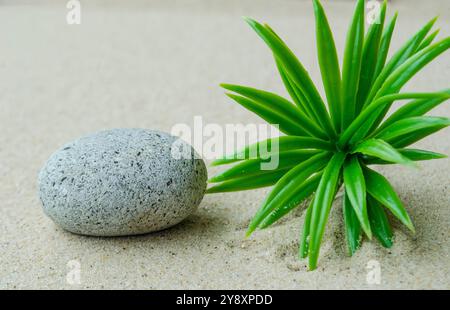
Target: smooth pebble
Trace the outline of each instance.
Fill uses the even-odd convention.
[[[51,156],[38,174],[39,194],[45,212],[53,221],[69,231],[79,234],[99,236],[117,236],[141,234],[161,230],[177,224],[195,211],[202,199],[206,188],[207,172],[203,161],[187,143],[164,132],[144,129],[112,129],[91,134],[65,145]]]

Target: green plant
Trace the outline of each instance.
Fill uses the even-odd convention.
[[[212,193],[245,190],[274,185],[267,197],[249,225],[247,236],[258,228],[266,228],[296,207],[304,200],[311,198],[307,208],[300,242],[299,257],[309,257],[309,266],[311,270],[317,267],[320,246],[328,216],[337,191],[343,185],[343,213],[346,237],[351,256],[359,246],[364,233],[370,240],[374,234],[384,247],[391,247],[393,234],[385,210],[389,211],[414,233],[413,224],[401,201],[387,179],[367,166],[374,164],[396,164],[415,165],[415,161],[443,158],[442,154],[406,147],[413,143],[449,125],[450,119],[423,115],[450,97],[450,90],[430,93],[400,93],[401,88],[423,67],[450,47],[450,36],[432,45],[437,32],[429,33],[436,19],[431,20],[409,40],[387,61],[388,50],[398,14],[395,14],[385,28],[386,1],[382,4],[378,23],[372,24],[364,35],[364,0],[358,0],[348,32],[341,75],[333,37],[324,11],[319,1],[314,0],[318,57],[328,109],[304,67],[278,35],[266,24],[261,24],[249,18],[245,19],[272,51],[281,78],[294,103],[275,94],[247,87],[227,84],[220,85],[231,92],[226,95],[272,124],[278,124],[281,131],[286,135],[248,146],[243,150],[214,161],[213,165],[237,163],[234,167],[210,179],[210,183],[218,183],[206,191]],[[261,143],[273,144],[276,140],[278,147],[279,164],[276,170],[262,170],[260,166],[267,154],[260,150]],[[387,112],[395,100],[412,99],[386,119]]]

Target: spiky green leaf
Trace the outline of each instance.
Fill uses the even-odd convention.
[[[366,189],[364,177],[362,169],[356,156],[353,156],[346,160],[344,166],[343,173],[346,195],[349,200],[360,223],[365,233],[368,237],[370,239],[372,235],[371,233],[369,221],[367,213],[366,200]]]
[[[360,153],[371,156],[379,158],[383,160],[395,163],[409,165],[414,165],[413,161],[399,153],[396,149],[386,142],[380,139],[368,139],[357,145],[352,151],[352,153]]]
[[[302,111],[310,118],[314,118],[314,113],[310,110],[309,105],[306,98],[302,93],[290,79],[288,75],[280,61],[274,56],[275,62],[281,78],[286,89],[292,99],[297,106]]]
[[[274,34],[273,30],[267,28],[250,18],[245,18],[246,21],[265,42],[269,47],[283,66],[292,81],[301,91],[306,98],[315,119],[327,133],[330,137],[334,137],[336,133],[332,124],[324,103],[320,95],[306,70],[300,62],[292,52],[278,36]]]
[[[309,253],[309,266],[310,270],[316,269],[319,255],[321,241],[325,230],[325,227],[332,204],[334,198],[336,193],[340,172],[345,159],[345,154],[340,152],[339,153],[335,153],[327,165],[325,169],[317,189],[312,207],[312,213],[310,230]]]
[[[235,101],[248,110],[253,112],[265,120],[270,124],[278,127],[280,131],[288,135],[310,136],[309,135],[294,119],[286,114],[282,114],[272,108],[262,104],[260,104],[253,100],[249,99],[245,97],[227,93],[226,95]]]
[[[438,153],[425,150],[415,149],[396,149],[399,153],[413,161],[420,161],[438,159],[446,158],[448,157],[444,154]],[[370,158],[365,161],[368,164],[391,164],[393,163],[389,161],[385,161],[378,158]]]
[[[279,136],[281,137],[270,138],[250,145],[241,150],[229,154],[220,159],[215,160],[210,164],[213,166],[224,165],[247,159],[252,159],[259,158],[266,159],[270,158],[273,154],[292,150],[303,149],[311,149],[331,151],[333,148],[330,142],[311,137],[289,136]]]
[[[388,25],[384,31],[381,41],[374,73],[372,83],[374,83],[385,66],[393,33],[398,15],[396,12],[388,24]]]
[[[378,99],[365,109],[355,119],[345,131],[340,136],[338,142],[339,147],[344,147],[350,141],[351,145],[359,142],[366,136],[377,117],[382,113],[382,109],[387,105],[396,100],[413,99],[421,98],[422,99],[440,99],[438,98],[446,99],[450,98],[450,94],[443,92],[439,92],[435,93],[407,93],[387,95]]]
[[[359,78],[361,70],[362,53],[364,38],[364,0],[359,0],[356,5],[355,11],[353,17],[349,30],[347,34],[346,45],[344,54],[342,80],[342,103],[343,107],[342,120],[342,129],[345,129],[350,124],[354,117],[355,113],[356,97],[359,84]]]
[[[369,194],[367,198],[368,211],[371,227],[373,232],[376,237],[384,247],[389,248],[393,245],[393,236],[392,229],[389,222],[388,218],[380,203],[372,197]]]
[[[309,244],[310,227],[311,223],[312,207],[314,201],[314,197],[313,197],[310,202],[305,214],[304,223],[302,231],[300,238],[299,253],[299,257],[301,258],[305,258],[308,256]]]
[[[420,70],[438,56],[450,48],[450,37],[447,38],[416,53],[396,69],[386,80],[382,85],[374,98],[379,98],[388,94],[393,94],[398,93],[405,84]],[[383,119],[391,106],[391,103],[384,107],[372,126],[371,129],[375,129]]]
[[[322,173],[320,172],[315,174],[309,178],[296,189],[296,194],[291,197],[288,202],[274,209],[258,226],[258,228],[263,229],[268,227],[295,208],[299,206],[300,203],[311,195],[316,189],[319,183]]]
[[[295,123],[301,128],[303,132],[315,137],[323,138],[327,138],[326,133],[306,116],[300,109],[284,98],[273,93],[243,86],[227,84],[221,84],[222,87],[226,89],[237,93],[260,105],[264,106],[269,109],[289,120]]]
[[[355,113],[359,114],[368,95],[371,89],[374,77],[380,44],[381,37],[383,29],[386,11],[386,0],[385,0],[382,5],[377,21],[372,24],[369,29],[364,40],[361,71],[360,74],[358,91],[355,109]]]
[[[341,103],[341,78],[338,58],[333,36],[325,13],[321,4],[318,0],[313,0],[314,9],[316,24],[316,39],[319,64],[330,113],[335,128],[339,131],[341,127],[342,108]]]
[[[319,153],[319,150],[291,150],[273,154],[272,153],[270,158],[266,159],[259,158],[246,160],[219,174],[209,179],[209,182],[214,183],[226,181],[228,180],[245,176],[251,176],[258,177],[262,174],[275,170],[283,170],[287,168],[291,168],[306,160]]]
[[[226,181],[214,186],[207,189],[206,192],[207,194],[217,193],[237,191],[249,190],[264,187],[271,186],[277,183],[280,178],[284,176],[290,169],[286,169],[284,170],[278,170],[272,171],[262,174],[256,178],[253,176],[247,176]]]
[[[406,135],[411,134],[419,133],[425,130],[433,130],[433,132],[444,128],[450,125],[450,119],[443,117],[434,117],[421,116],[417,117],[411,117],[407,118],[397,121],[380,131],[376,136],[376,137],[384,140],[388,142],[393,144],[397,142]]]
[[[414,227],[412,222],[407,212],[398,196],[395,191],[385,177],[371,169],[365,167],[364,172],[367,190],[371,196],[372,196],[383,205],[389,209],[400,221],[412,231],[414,232]]]
[[[420,116],[423,115],[429,111],[447,100],[448,98],[443,97],[439,98],[432,98],[418,99],[411,102],[401,107],[383,122],[380,126],[375,132],[378,132],[397,121],[410,117]],[[441,92],[450,94],[450,89],[445,90]]]
[[[431,128],[426,128],[418,130],[400,137],[396,138],[395,140],[391,141],[392,146],[396,147],[397,148],[404,148],[438,131],[442,129],[442,127],[429,127]]]
[[[364,104],[364,107],[368,106],[373,100],[378,93],[382,86],[395,70],[407,60],[416,52],[417,48],[435,23],[436,18],[434,18],[424,26],[412,37],[397,51],[387,63],[373,84],[373,86]]]
[[[266,217],[269,214],[274,210],[284,205],[298,193],[302,189],[302,185],[310,176],[319,171],[326,165],[331,155],[325,151],[314,156],[291,169],[291,170],[278,181],[272,190],[267,196],[264,202],[250,223],[247,231],[247,235],[251,234]]]
[[[430,45],[436,37],[440,31],[440,29],[438,29],[426,37],[418,48],[417,51],[419,51]]]
[[[362,229],[361,228],[360,222],[356,214],[352,204],[350,201],[346,191],[344,191],[343,204],[343,212],[345,231],[348,248],[350,256],[352,256],[360,246]]]

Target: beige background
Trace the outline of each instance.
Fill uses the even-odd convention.
[[[408,207],[417,229],[417,236],[412,236],[395,221],[395,246],[388,250],[373,242],[366,242],[353,258],[347,257],[342,231],[340,199],[336,200],[323,243],[318,271],[308,273],[305,261],[296,261],[297,240],[303,221],[303,212],[296,212],[266,231],[257,232],[250,240],[243,241],[245,228],[262,200],[266,190],[206,196],[197,212],[180,225],[162,232],[131,238],[98,238],[77,236],[63,231],[44,216],[37,197],[36,178],[38,171],[50,154],[64,143],[90,132],[112,127],[145,127],[169,131],[175,123],[192,123],[194,115],[202,115],[205,123],[261,122],[257,118],[225,97],[218,86],[220,82],[240,83],[285,94],[268,50],[239,16],[247,15],[270,23],[300,57],[315,81],[320,81],[315,48],[311,1],[208,1],[185,1],[82,1],[82,25],[68,26],[65,20],[65,1],[38,4],[34,1],[0,1],[0,288],[190,288],[194,289],[287,288],[450,288],[449,175],[449,159],[426,162],[417,170],[400,167],[383,167],[379,169],[388,176]],[[401,0],[390,5],[389,16],[396,10],[401,11],[392,46],[397,47],[426,21],[439,14],[440,38],[450,33],[450,8],[448,0],[414,1]],[[410,82],[405,89],[412,91],[438,90],[449,87],[450,59],[448,52]],[[354,1],[324,1],[336,38],[338,48],[341,52]],[[450,154],[449,132],[448,128],[420,143],[420,147]],[[372,259],[381,263],[381,285],[366,284],[367,264]],[[70,259],[81,263],[81,284],[72,286],[65,281]],[[448,104],[433,110],[434,115],[450,116],[450,110]]]

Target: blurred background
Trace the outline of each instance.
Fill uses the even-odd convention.
[[[284,257],[295,257],[296,237],[293,233],[278,238],[287,242],[288,255],[283,256],[276,253],[287,251],[274,246],[271,237],[261,237],[252,252],[227,253],[231,260],[227,276],[219,269],[223,255],[198,258],[197,264],[191,264],[191,253],[187,249],[177,258],[185,263],[180,264],[164,250],[172,245],[171,239],[153,240],[154,252],[149,252],[147,240],[137,238],[131,244],[121,240],[115,242],[75,237],[55,229],[42,213],[36,192],[36,179],[38,171],[50,154],[66,142],[93,131],[117,127],[141,127],[170,131],[174,123],[192,124],[194,115],[201,115],[207,123],[262,123],[257,117],[229,100],[217,84],[224,82],[247,85],[286,95],[269,50],[240,17],[247,16],[269,23],[281,36],[302,61],[323,94],[316,54],[313,8],[310,0],[230,0],[80,1],[80,23],[72,23],[73,1],[0,1],[0,196],[1,200],[0,253],[0,288],[64,287],[65,263],[75,256],[82,255],[91,267],[85,287],[143,287],[240,288],[242,274],[262,287],[335,287],[336,280],[348,287],[361,287],[366,282],[358,277],[367,262],[354,257],[352,263],[332,246],[324,249],[324,257],[338,258],[339,265],[322,264],[336,277],[316,276],[312,282],[298,281],[299,275],[292,272]],[[239,243],[243,235],[238,230],[243,230],[262,197],[261,191],[226,196],[206,197],[196,220],[204,224],[190,231],[192,237],[213,238],[218,235]],[[405,264],[424,265],[422,283],[408,271],[401,273],[395,268],[386,274],[390,287],[417,286],[449,286],[443,267],[448,268],[448,235],[440,232],[438,226],[418,222],[418,238],[429,238],[438,258],[426,256],[389,259],[393,267]],[[399,10],[399,17],[392,41],[391,53],[424,24],[436,15],[441,16],[435,26],[441,29],[440,39],[450,33],[450,0],[392,0],[389,5],[387,19]],[[440,176],[442,162],[448,166],[448,160],[425,164],[430,174],[437,176],[436,184],[429,184],[419,170],[398,174],[400,168],[391,169],[388,174],[403,193],[426,198],[430,203],[415,202],[417,206],[430,205],[423,209],[413,209],[412,214],[417,220],[444,221],[449,217],[442,200],[433,205],[433,196],[448,197],[447,181]],[[447,88],[450,77],[450,60],[447,52],[406,85],[405,90],[429,91]],[[341,57],[347,29],[355,2],[351,0],[323,0]],[[248,272],[249,264],[242,263],[264,251],[274,252],[275,261],[263,261],[274,273],[266,280],[262,274]],[[155,259],[174,263],[163,274],[149,282],[135,278],[134,272],[149,274],[148,260],[139,260],[153,255]],[[420,143],[426,148],[449,154],[450,148],[447,129]],[[200,263],[211,272],[204,277],[185,277],[177,282],[168,281],[186,272],[194,275]],[[449,117],[449,106],[442,105],[432,113]],[[402,275],[404,282],[389,282],[390,273],[396,279]],[[175,239],[184,237],[185,232],[174,229]],[[209,242],[206,238],[200,250],[210,251]],[[346,281],[349,271],[351,265],[355,281]],[[367,245],[360,258],[372,252],[371,245]],[[221,225],[210,224],[205,219],[217,218]],[[417,245],[405,243],[405,253]],[[123,263],[135,256],[133,264]],[[122,283],[106,281],[119,278]],[[301,277],[313,277],[305,273]]]

